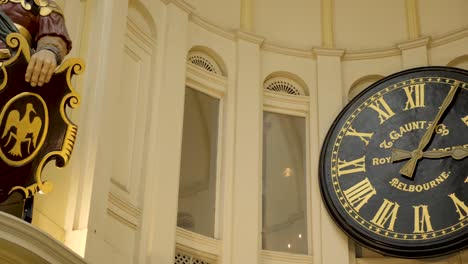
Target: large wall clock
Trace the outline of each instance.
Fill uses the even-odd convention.
[[[457,251],[468,246],[468,71],[445,67],[423,67],[396,73],[370,86],[350,102],[337,117],[325,139],[320,156],[320,186],[324,202],[332,218],[348,235],[361,244],[387,255],[409,258],[417,258],[437,256]]]

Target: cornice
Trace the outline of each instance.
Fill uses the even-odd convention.
[[[356,50],[346,51],[343,57],[343,61],[358,60],[371,59],[375,59],[388,57],[397,56],[401,55],[401,50],[395,47],[390,47],[392,48],[377,49],[371,50]]]
[[[268,263],[271,261],[275,261],[274,263],[278,262],[279,263],[287,263],[302,264],[311,263],[313,262],[313,258],[312,256],[304,255],[300,255],[281,252],[262,250],[261,255],[264,262],[264,263]]]
[[[425,46],[427,46],[430,41],[430,37],[425,37],[421,38],[404,42],[397,44],[397,46],[401,51],[420,47]]]
[[[304,50],[296,49],[285,47],[280,46],[266,42],[264,42],[262,46],[262,50],[290,56],[300,57],[307,58],[315,58],[314,53],[310,50]]]
[[[343,56],[343,55],[345,51],[344,49],[338,49],[320,48],[314,48],[313,51],[314,52],[316,56],[332,56],[339,57]]]
[[[171,3],[178,7],[182,10],[186,12],[187,14],[191,14],[195,12],[195,7],[194,7],[190,4],[183,0],[161,0],[163,3],[167,5]]]
[[[308,96],[304,96],[292,95],[285,94],[264,90],[263,103],[263,109],[275,112],[284,114],[288,114],[298,116],[306,116],[309,111],[310,100]]]
[[[187,62],[186,64],[187,68],[186,77],[186,85],[206,93],[216,98],[220,98],[224,95],[227,88],[227,78],[223,76],[216,74],[212,73],[192,64],[193,63]]]
[[[246,41],[256,44],[260,46],[264,43],[265,38],[254,34],[252,33],[240,30],[237,30],[236,33],[237,39],[245,40]]]
[[[199,255],[203,255],[203,252],[209,256],[217,256],[221,255],[222,250],[222,246],[221,241],[198,234],[179,227],[177,227],[176,232],[176,243],[178,244],[177,248],[180,248],[186,251]]]
[[[42,260],[53,263],[82,264],[86,264],[86,261],[61,243],[57,241],[42,231],[31,225],[17,218],[2,212],[0,212],[0,240],[8,241],[42,258]]]
[[[468,37],[468,27],[467,27],[460,30],[442,35],[441,36],[433,37],[431,42],[429,43],[429,47],[434,48],[432,47],[437,47],[466,37]]]
[[[189,19],[190,21],[208,31],[222,37],[227,38],[225,39],[235,40],[236,36],[237,35],[224,29],[216,25],[205,20],[199,16],[194,13],[191,13]]]

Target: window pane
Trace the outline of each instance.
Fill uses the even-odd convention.
[[[306,149],[305,130],[305,118],[291,116],[268,112],[264,112],[263,149],[263,191],[262,195],[263,203],[263,230],[262,239],[263,249],[301,254],[308,254],[307,233],[307,218],[305,153]]]
[[[197,91],[190,88],[186,88],[183,128],[182,151],[179,191],[178,219],[177,224],[178,226],[203,235],[214,237],[215,213],[216,187],[216,168],[218,125],[219,100]]]

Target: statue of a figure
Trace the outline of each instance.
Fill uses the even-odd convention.
[[[32,86],[41,86],[49,81],[57,65],[59,65],[65,56],[71,49],[72,43],[66,28],[62,11],[54,1],[48,0],[0,0],[0,8],[11,20],[15,25],[18,30],[29,42],[31,47],[35,52],[32,56],[25,76],[26,81],[30,82]],[[4,43],[0,43],[0,59],[7,59],[9,55]]]
[[[0,28],[0,61],[6,60],[10,57],[10,53],[5,44],[6,34],[13,32],[18,32],[28,40],[33,54],[30,59],[25,75],[25,80],[33,86],[41,86],[45,83],[49,82],[56,68],[71,49],[72,43],[66,28],[62,11],[54,1],[50,0],[0,0]],[[30,213],[24,211],[25,198],[20,194],[14,192],[9,198],[0,204],[0,210],[30,221]],[[32,205],[27,207],[32,211]],[[27,203],[32,201],[25,200]]]

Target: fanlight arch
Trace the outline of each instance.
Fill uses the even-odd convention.
[[[308,95],[308,88],[306,84],[300,77],[295,74],[289,72],[280,71],[269,74],[265,79],[263,85],[264,89],[270,91],[292,95],[297,95],[304,96]]]
[[[384,78],[384,76],[376,74],[372,75],[368,75],[360,78],[353,82],[348,92],[347,98],[349,102],[351,100],[361,92],[372,84],[378,81],[383,78]]]
[[[221,57],[217,53],[211,49],[207,47],[203,46],[194,46],[189,50],[187,57],[187,61],[195,65],[215,74],[227,77],[227,69],[225,64]]]

